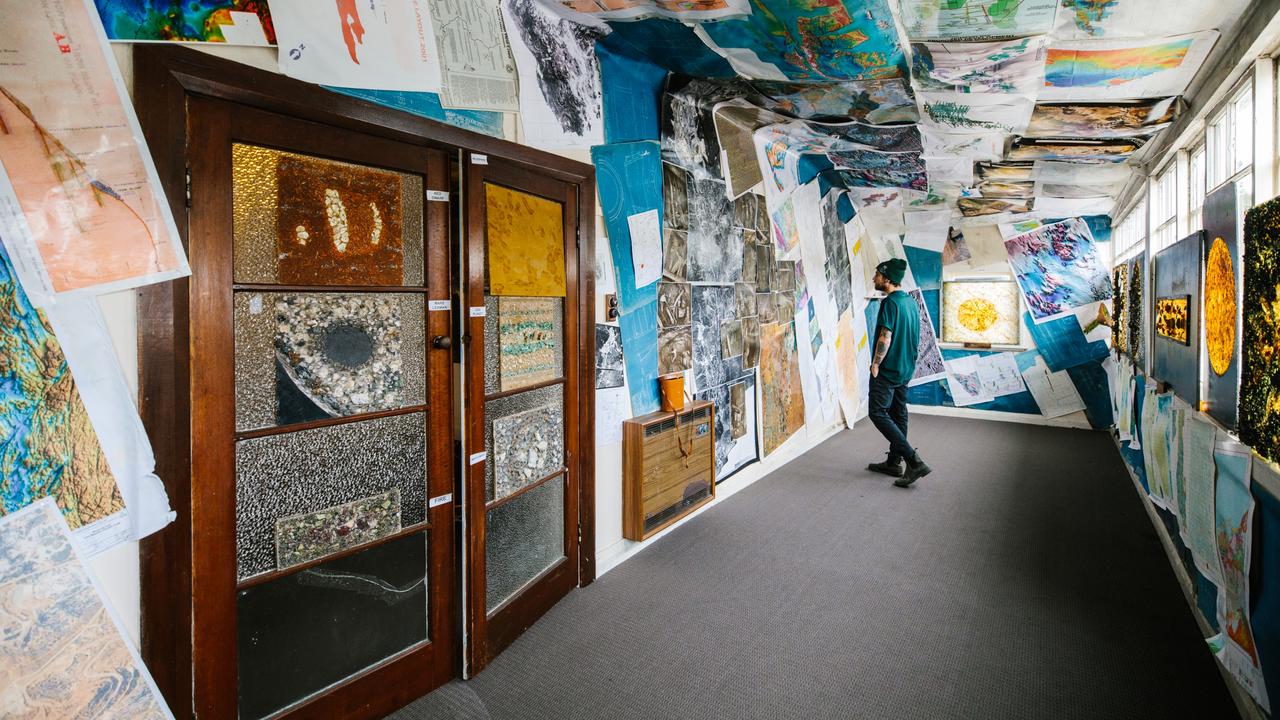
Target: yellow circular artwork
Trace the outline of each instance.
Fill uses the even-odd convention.
[[[971,298],[961,303],[957,309],[957,319],[963,327],[975,332],[985,332],[997,322],[998,314],[995,304],[985,298]]]
[[[1223,238],[1215,238],[1211,246],[1207,260],[1205,278],[1205,320],[1208,355],[1212,370],[1219,376],[1223,375],[1229,370],[1234,351],[1236,327],[1236,304],[1235,275],[1229,251]]]

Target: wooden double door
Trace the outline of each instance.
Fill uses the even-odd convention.
[[[139,305],[144,414],[178,521],[143,544],[143,652],[178,717],[379,717],[463,673],[474,674],[569,590],[593,578],[578,535],[590,529],[590,425],[579,422],[591,394],[590,312],[578,264],[586,175],[538,168],[510,145],[485,138],[476,152],[447,142],[475,137],[284,79],[168,48],[139,50],[139,112],[185,239],[193,273],[189,280],[144,289]]]

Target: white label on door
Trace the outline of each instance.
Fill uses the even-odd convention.
[[[487,456],[487,451],[482,451],[477,453],[472,454],[469,459],[469,465],[475,465],[485,461]]]
[[[473,306],[469,308],[469,313],[470,317],[475,318],[482,318],[486,316],[486,308],[483,306]]]
[[[434,497],[429,500],[429,507],[434,508],[452,501],[452,493]]]
[[[428,201],[439,202],[448,202],[450,198],[449,192],[444,191],[432,190],[427,190],[427,197]]]
[[[488,165],[487,155],[473,154],[471,157],[472,163],[478,165]]]
[[[428,307],[430,311],[449,311],[451,308],[451,304],[449,300],[429,300]]]

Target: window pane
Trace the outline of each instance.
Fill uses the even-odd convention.
[[[1233,120],[1232,128],[1233,160],[1231,170],[1233,174],[1249,166],[1252,161],[1253,122],[1252,99],[1252,88],[1246,88],[1245,92],[1234,101],[1232,110]]]

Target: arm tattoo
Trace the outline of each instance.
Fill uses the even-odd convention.
[[[877,338],[875,351],[872,364],[879,365],[887,355],[892,341],[892,333],[886,328],[881,327]]]

